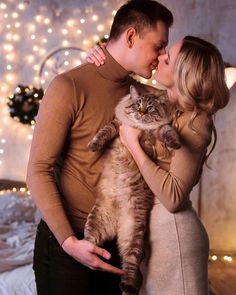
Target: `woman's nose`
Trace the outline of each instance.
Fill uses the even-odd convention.
[[[160,49],[160,55],[165,55],[166,53],[166,48],[164,47]]]

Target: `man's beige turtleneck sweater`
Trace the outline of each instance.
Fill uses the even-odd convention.
[[[41,103],[33,138],[27,176],[27,183],[33,198],[43,217],[61,245],[68,236],[74,235],[74,231],[83,231],[86,218],[96,200],[95,188],[101,172],[102,166],[100,154],[91,152],[87,148],[88,143],[99,129],[113,119],[115,107],[120,98],[129,92],[129,87],[132,83],[140,90],[145,91],[144,87],[131,78],[126,70],[114,60],[110,54],[106,52],[106,63],[99,67],[89,64],[82,65],[56,77],[49,86]],[[56,166],[60,161],[60,181],[55,182]]]

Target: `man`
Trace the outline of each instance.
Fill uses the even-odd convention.
[[[38,227],[35,246],[34,261],[34,268],[38,294],[97,294],[110,295],[121,294],[119,287],[119,275],[123,275],[114,242],[109,243],[102,248],[96,246],[83,239],[83,231],[87,216],[95,202],[96,196],[95,190],[102,167],[101,154],[90,152],[87,147],[88,143],[99,129],[112,120],[114,113],[114,108],[121,97],[128,93],[130,85],[134,84],[140,91],[148,91],[148,87],[140,84],[130,77],[129,73],[135,73],[145,78],[150,78],[158,63],[157,57],[164,52],[168,39],[168,28],[172,25],[173,17],[170,11],[156,1],[136,1],[128,2],[119,9],[114,19],[106,49],[106,63],[99,67],[90,64],[86,64],[59,75],[51,82],[41,103],[33,138],[27,176],[27,183],[37,206],[41,212],[42,219]]]

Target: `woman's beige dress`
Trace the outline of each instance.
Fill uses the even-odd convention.
[[[178,132],[180,133],[183,146],[180,150],[168,155],[162,146],[158,143],[156,148],[158,153],[159,166],[148,160],[141,168],[141,172],[149,186],[155,194],[155,203],[151,212],[149,229],[145,252],[145,257],[141,264],[141,270],[143,277],[143,281],[139,295],[208,295],[208,263],[209,243],[207,234],[205,229],[193,208],[188,196],[198,177],[201,167],[202,160],[211,138],[212,122],[203,113],[195,119],[193,126],[197,133],[192,131],[186,123],[192,114],[182,114],[178,120]]]

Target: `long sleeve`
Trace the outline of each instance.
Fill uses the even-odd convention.
[[[52,81],[47,90],[41,104],[35,127],[27,173],[27,184],[31,192],[32,196],[44,219],[61,244],[66,238],[74,233],[63,208],[62,200],[55,182],[54,170],[56,161],[61,154],[64,147],[67,135],[74,120],[78,108],[75,96],[75,88],[72,79],[64,75],[59,75]]]
[[[178,132],[180,135],[182,146],[180,149],[172,152],[170,166],[168,171],[163,169],[149,159],[146,160],[140,169],[143,176],[148,185],[155,195],[166,208],[171,212],[176,212],[187,199],[198,177],[202,164],[202,159],[205,154],[211,139],[212,123],[211,119],[204,114],[201,114],[194,119],[193,124],[193,129],[189,126],[188,122],[190,115],[185,113],[179,120],[179,125]]]

